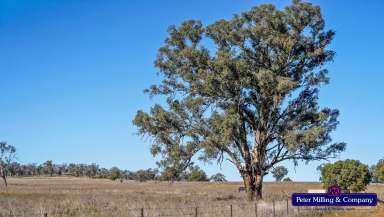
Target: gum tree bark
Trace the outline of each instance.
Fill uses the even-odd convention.
[[[8,183],[7,185],[7,178],[6,173],[4,167],[0,165],[0,174],[3,180],[5,186],[7,187]]]

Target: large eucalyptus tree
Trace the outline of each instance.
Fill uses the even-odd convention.
[[[271,4],[257,6],[246,12],[236,15],[231,20],[220,20],[210,25],[204,26],[200,21],[190,20],[182,23],[179,27],[171,26],[164,46],[160,48],[155,64],[163,78],[160,84],[151,86],[147,91],[152,95],[162,95],[166,97],[166,106],[154,105],[149,113],[139,110],[134,120],[140,134],[152,136],[154,154],[162,154],[167,160],[183,152],[187,160],[196,153],[201,153],[200,159],[221,161],[226,158],[235,165],[243,179],[249,200],[262,199],[262,187],[263,177],[277,164],[286,160],[291,160],[296,164],[300,161],[323,160],[334,156],[345,149],[345,143],[331,143],[330,132],[336,128],[339,111],[329,108],[319,108],[318,101],[319,87],[328,82],[327,70],[323,66],[333,59],[334,52],[327,48],[335,34],[332,30],[325,30],[325,24],[319,7],[306,2],[293,1],[293,4],[280,10]]]

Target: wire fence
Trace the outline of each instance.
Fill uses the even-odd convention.
[[[372,208],[368,207],[362,208],[340,207],[306,207],[292,206],[289,200],[285,200],[281,201],[275,201],[267,202],[226,204],[219,205],[201,206],[164,207],[158,207],[124,208],[124,216],[135,217],[181,217],[185,216],[198,217],[211,217],[215,216],[230,217],[283,217],[300,216],[304,214],[314,213],[312,214],[334,211],[341,211],[345,212],[352,211],[366,211]],[[52,217],[83,216],[85,215],[77,215],[74,213],[56,211],[48,212],[43,212],[27,215],[23,213],[18,213],[12,210],[7,214],[0,214],[0,217]],[[113,216],[107,213],[112,211],[107,208],[103,208],[104,214],[100,213],[94,216]],[[78,209],[78,214],[82,212]],[[120,215],[112,215],[116,217]],[[87,213],[87,210],[82,211]]]

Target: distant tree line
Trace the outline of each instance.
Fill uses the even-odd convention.
[[[7,176],[16,177],[41,176],[68,176],[79,177],[98,178],[123,181],[126,180],[133,180],[142,182],[151,180],[174,181],[174,180],[168,179],[168,171],[159,172],[159,170],[150,168],[146,169],[142,169],[135,171],[124,170],[117,167],[113,167],[109,169],[101,167],[96,164],[78,164],[74,163],[64,164],[56,164],[49,160],[41,164],[21,164],[17,162],[12,162],[7,165]],[[221,182],[226,181],[225,176],[220,173],[216,174],[209,178],[203,170],[196,166],[188,171],[184,172],[182,176],[177,181],[211,181]]]
[[[5,186],[7,186],[7,176],[17,177],[40,176],[70,176],[79,177],[98,178],[123,181],[126,180],[133,180],[142,182],[151,180],[172,181],[204,181],[225,182],[226,180],[223,174],[219,173],[212,175],[209,179],[205,171],[196,166],[191,163],[187,163],[185,167],[177,167],[173,164],[167,163],[165,167],[158,165],[161,170],[149,168],[136,171],[122,170],[117,167],[113,167],[109,169],[101,167],[95,163],[91,164],[71,163],[55,164],[51,159],[41,164],[21,164],[16,161],[16,149],[15,147],[4,142],[0,142],[0,175],[4,182]]]
[[[17,162],[13,162],[8,165],[7,170],[8,176],[26,177],[31,176],[67,176],[80,177],[97,178],[101,178],[115,180],[119,179],[143,181],[153,180],[157,180],[159,176],[159,173],[157,169],[144,169],[136,171],[122,170],[117,167],[113,167],[109,169],[101,167],[96,164],[84,164],[80,163],[58,164],[53,163],[51,160],[49,160],[41,164],[21,164]]]

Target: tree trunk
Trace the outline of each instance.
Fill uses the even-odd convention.
[[[252,173],[253,172],[244,172],[243,177],[244,185],[246,192],[247,200],[249,201],[253,201],[254,199],[256,186],[255,185],[255,178]]]
[[[1,165],[0,167],[0,174],[3,180],[6,187],[7,187],[7,178],[6,180],[7,176],[6,178],[6,173],[3,167]]]
[[[257,174],[255,178],[255,186],[256,200],[261,200],[262,198],[262,190],[263,180],[263,176],[261,174]]]
[[[7,186],[7,180],[5,175],[2,175],[3,180],[5,185],[6,188]]]

